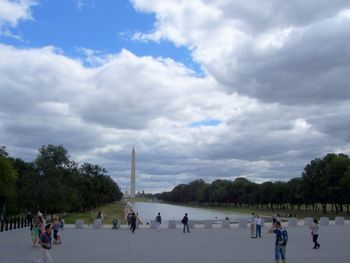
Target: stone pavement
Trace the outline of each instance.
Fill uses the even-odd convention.
[[[181,229],[163,229],[159,232],[148,229],[138,229],[134,235],[126,229],[113,230],[109,229],[99,229],[101,230],[65,228],[62,235],[63,245],[53,246],[52,255],[55,263],[108,263],[195,263],[224,263],[228,262],[247,263],[273,263],[274,234],[266,234],[268,227],[263,228],[263,239],[250,239],[249,234],[249,229],[236,228],[222,229],[217,228],[209,229],[200,228],[194,229],[188,234],[183,234]],[[294,227],[288,227],[289,239],[287,250],[287,262],[308,263],[331,263],[350,262],[350,225],[338,226],[320,226],[320,233],[319,242],[322,247],[318,250],[313,250],[310,232],[307,227],[302,226]],[[0,263],[24,263],[40,258],[41,253],[40,248],[32,248],[29,229],[0,233]]]

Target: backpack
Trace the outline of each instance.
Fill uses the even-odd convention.
[[[280,232],[279,236],[278,234],[277,237],[276,244],[279,245],[281,245],[286,246],[288,241],[288,233],[286,229],[281,229]]]

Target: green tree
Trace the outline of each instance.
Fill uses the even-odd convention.
[[[287,194],[286,192],[288,202],[290,203],[292,209],[294,210],[295,207],[293,206],[297,205],[299,211],[302,204],[305,202],[304,197],[302,191],[302,184],[303,182],[301,178],[294,178],[287,182]]]
[[[335,205],[337,213],[343,210],[343,204],[345,204],[348,190],[342,183],[350,166],[350,160],[348,156],[343,154],[328,154],[322,159],[314,159],[305,167],[302,175],[303,185],[303,194],[306,200],[306,203],[312,204],[314,208],[317,203],[322,204],[323,213],[327,213],[327,202]]]
[[[1,209],[2,211],[5,206],[8,212],[11,213],[15,212],[17,210],[16,205],[16,185],[17,177],[16,173],[11,164],[10,160],[3,155],[0,155],[0,203]]]
[[[17,185],[17,205],[20,210],[24,211],[28,210],[34,212],[38,209],[38,202],[39,190],[38,186],[39,180],[39,175],[37,170],[33,162],[26,162],[23,160],[18,158],[11,161],[18,176]]]
[[[328,190],[327,195],[328,193],[328,202],[334,204],[336,208],[336,213],[343,211],[343,206],[346,201],[346,194],[347,190],[343,184],[343,179],[346,175],[346,173],[350,166],[350,160],[348,156],[343,154],[328,154],[323,158],[324,166],[324,170],[323,174],[325,178],[324,179],[327,185]]]

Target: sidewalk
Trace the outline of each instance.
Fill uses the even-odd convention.
[[[224,263],[228,262],[247,263],[269,263],[273,262],[274,235],[266,233],[267,227],[263,228],[263,239],[250,239],[249,234],[250,230],[237,228],[225,229],[205,229],[201,228],[195,229],[190,233],[183,234],[181,229],[163,229],[159,231],[141,228],[134,235],[124,228],[118,230],[106,229],[99,230],[66,228],[62,235],[63,244],[53,248],[52,255],[55,263],[110,263],[114,262],[123,263],[195,263]],[[305,226],[288,227],[289,239],[287,250],[288,262],[328,263],[349,262],[350,254],[349,246],[350,242],[350,225],[340,226],[331,225],[329,226],[321,226],[319,241],[322,247],[318,250],[312,250],[311,234]],[[34,259],[40,258],[41,253],[40,249],[31,247],[30,235],[28,230],[18,230],[9,232],[0,233],[0,263],[19,263],[30,262]]]

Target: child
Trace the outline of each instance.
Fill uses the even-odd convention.
[[[43,255],[42,262],[45,263],[52,263],[51,250],[51,224],[49,224],[45,226],[45,233],[40,236],[40,240],[42,245]]]
[[[31,233],[32,241],[33,243],[33,247],[39,246],[39,230],[38,223],[35,219]]]

